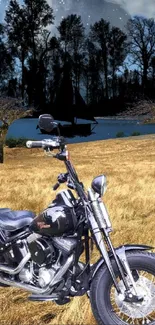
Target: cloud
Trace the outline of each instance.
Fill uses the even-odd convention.
[[[114,1],[114,0],[78,0],[47,0],[50,6],[54,9],[55,20],[55,24],[57,27],[62,18],[73,13],[81,16],[83,22],[86,29],[89,28],[90,24],[94,24],[95,22],[100,20],[102,18],[109,21],[111,25],[116,26],[124,30],[127,22],[130,16],[127,13],[123,8],[123,7],[117,4],[118,0]],[[52,29],[53,31],[55,27],[53,25]],[[127,0],[130,1],[137,1],[135,0]]]
[[[140,15],[144,16],[148,18],[155,18],[155,0],[105,0],[108,2],[120,5],[124,10],[126,10],[128,14],[133,16],[134,15]]]

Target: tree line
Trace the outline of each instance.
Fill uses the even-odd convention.
[[[53,10],[49,5],[46,0],[24,0],[21,6],[17,0],[11,0],[5,14],[4,23],[0,25],[0,96],[8,96],[16,98],[22,98],[23,103],[28,106],[33,106],[38,110],[43,110],[47,107],[52,110],[60,94],[60,90],[63,79],[64,81],[64,89],[70,77],[74,89],[82,94],[86,102],[92,109],[93,114],[105,115],[111,113],[115,113],[118,109],[122,109],[126,105],[142,98],[148,98],[155,99],[155,20],[137,16],[129,19],[125,32],[116,27],[111,26],[109,22],[102,19],[90,26],[89,31],[86,32],[84,25],[80,16],[72,14],[63,19],[57,27],[57,31],[56,35],[52,35],[52,26],[55,20]]]

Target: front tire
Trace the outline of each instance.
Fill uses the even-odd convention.
[[[155,325],[155,254],[148,253],[144,252],[130,252],[126,253],[129,264],[132,270],[138,271],[139,277],[137,284],[139,289],[143,294],[145,298],[142,303],[137,304],[119,301],[118,295],[114,287],[112,279],[106,266],[101,267],[97,272],[94,277],[91,285],[90,292],[90,299],[93,313],[96,319],[98,325],[122,325],[133,324],[140,325],[144,324]],[[118,277],[119,275],[115,261],[113,259],[112,265],[120,286],[123,291],[124,286]],[[149,274],[149,280],[144,274]],[[123,304],[120,308],[120,302]],[[150,294],[149,291],[149,287],[150,289]]]

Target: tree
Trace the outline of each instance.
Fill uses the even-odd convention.
[[[153,84],[155,81],[155,56],[153,56],[151,60],[151,64],[152,76]]]
[[[70,69],[73,71],[75,83],[75,87],[79,90],[80,80],[80,78],[82,74],[82,69],[83,55],[82,55],[84,36],[84,27],[80,16],[74,15],[72,14],[63,19],[57,29],[58,29],[60,35],[59,40],[63,51],[62,55],[63,53],[62,59],[63,57],[64,64],[70,62]]]
[[[4,40],[5,36],[5,29],[3,25],[1,23],[0,26],[0,88],[2,93],[3,87],[7,82],[10,76],[13,71],[13,60],[10,53],[9,49],[7,46],[7,45]]]
[[[46,38],[49,33],[46,29],[48,25],[53,23],[53,10],[48,4],[46,0],[24,0],[24,5],[20,6],[17,0],[11,0],[5,17],[6,26],[6,31],[8,39],[9,46],[12,52],[12,55],[17,58],[21,61],[22,69],[22,97],[24,100],[25,81],[25,77],[24,73],[25,69],[25,66],[29,59],[31,60],[32,78],[31,83],[33,90],[33,97],[34,103],[37,98],[37,82],[38,56],[40,53],[41,46],[41,42],[45,41],[43,52],[46,47]]]
[[[28,115],[32,115],[33,111],[32,109],[26,110],[22,105],[21,101],[18,100],[14,98],[2,98],[1,96],[0,101],[0,121],[2,121],[2,125],[0,127],[0,163],[3,163],[4,158],[3,151],[3,146],[5,142],[5,139],[8,129],[12,122],[16,120],[17,119],[24,117]]]
[[[30,33],[30,37],[29,41],[30,43],[34,61],[36,60],[37,52],[37,45],[38,41],[42,35],[44,35],[46,27],[49,25],[53,24],[54,18],[53,14],[53,10],[48,4],[46,0],[24,0],[24,2],[25,6],[24,6],[26,17],[28,24]]]
[[[127,25],[128,35],[130,42],[129,41],[130,49],[130,54],[132,58],[132,63],[137,65],[141,68],[142,72],[142,77],[143,91],[145,92],[147,87],[148,75],[148,70],[151,63],[152,57],[154,56],[155,46],[155,23],[154,19],[148,19],[143,17],[139,17],[135,16],[134,18],[130,19]]]
[[[99,99],[100,99],[100,95],[102,88],[102,84],[100,75],[101,65],[101,59],[97,50],[95,46],[92,41],[88,38],[85,43],[85,51],[86,49],[85,56],[83,72],[83,79],[86,89],[86,96],[87,104],[91,104],[98,103]]]
[[[100,62],[100,68],[102,76],[104,76],[105,92],[106,98],[109,98],[110,93],[108,88],[112,88],[113,96],[115,96],[116,89],[116,82],[117,78],[116,73],[119,67],[122,65],[127,54],[127,48],[126,44],[127,36],[118,28],[110,26],[109,22],[102,19],[100,21],[95,23],[90,29],[90,39],[92,40],[101,59]],[[109,80],[112,79],[112,87],[109,87]]]
[[[42,31],[42,36],[39,41],[37,45],[37,51],[36,62],[35,66],[36,70],[34,72],[34,59],[32,55],[28,60],[28,68],[26,72],[27,77],[26,79],[27,87],[28,101],[30,106],[34,101],[35,108],[36,107],[40,108],[39,109],[43,108],[46,102],[46,87],[47,71],[47,67],[49,60],[50,42],[49,38],[50,34],[50,32],[46,30]],[[36,81],[35,78],[33,77],[36,77]],[[35,72],[35,76],[34,75]]]
[[[109,48],[110,30],[110,23],[106,21],[103,19],[99,20],[101,21],[95,23],[94,25],[90,27],[90,37],[92,41],[96,44],[99,54],[102,60],[103,71],[104,75],[105,83],[106,96],[107,98],[109,97],[108,84],[108,76],[109,62],[108,58],[109,52]]]
[[[47,41],[49,37],[50,33],[46,28],[53,23],[54,19],[53,13],[53,9],[49,6],[46,0],[24,0],[25,8],[25,13],[28,24],[29,32],[29,49],[31,57],[31,73],[32,77],[31,84],[33,88],[33,92],[34,96],[33,101],[35,106],[38,106],[38,82],[37,78],[39,77],[41,82],[43,82],[42,75],[44,69],[44,73],[45,72],[43,60],[48,50]],[[41,43],[42,41],[42,48],[41,55],[40,57]]]
[[[127,45],[127,35],[120,30],[119,28],[113,27],[112,27],[110,31],[110,38],[108,47],[109,49],[109,62],[112,78],[112,85],[113,97],[115,97],[116,91],[116,82],[117,78],[116,73],[119,67],[122,66],[125,59],[127,55],[128,50]]]
[[[7,11],[6,9],[5,22],[5,29],[7,37],[8,45],[10,49],[12,56],[19,59],[21,63],[22,77],[22,88],[21,86],[22,92],[21,90],[22,99],[24,99],[24,67],[25,61],[27,57],[29,48],[29,44],[28,43],[30,36],[29,30],[24,8],[20,8],[20,6],[17,0],[11,0],[9,6]]]
[[[49,53],[47,67],[47,81],[48,79],[47,86],[47,102],[51,105],[54,103],[56,96],[57,91],[60,85],[61,75],[63,70],[62,67],[62,59],[61,61],[62,50],[59,43],[58,38],[54,37],[50,38],[49,43]]]

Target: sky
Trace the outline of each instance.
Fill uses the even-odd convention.
[[[55,25],[57,27],[62,18],[72,13],[77,14],[82,16],[82,19],[86,28],[90,25],[102,18],[110,22],[114,26],[116,26],[124,30],[128,19],[132,16],[137,15],[142,15],[148,18],[155,18],[155,0],[47,0],[50,6],[54,9],[55,21],[54,25],[52,28],[52,32],[56,31]],[[0,22],[2,22],[4,17],[5,10],[6,10],[10,0],[0,0]],[[19,3],[22,3],[22,0],[18,0]]]
[[[120,5],[123,9],[127,11],[128,13],[129,14],[133,16],[134,15],[140,15],[144,16],[148,18],[155,18],[155,0],[105,0],[108,2]]]
[[[111,24],[119,27],[123,29],[129,17],[126,11],[121,7],[117,4],[109,2],[105,0],[47,0],[50,6],[54,9],[55,20],[55,24],[57,27],[61,19],[69,14],[74,13],[82,16],[83,21],[85,26],[86,27],[93,23],[101,18],[103,18],[111,22]],[[0,0],[0,21],[3,21],[5,11],[9,3],[9,0]],[[19,3],[22,3],[22,0],[18,0]]]
[[[82,16],[82,19],[86,28],[89,28],[90,25],[102,18],[110,22],[114,26],[120,27],[125,32],[125,27],[127,22],[130,17],[136,15],[140,15],[144,16],[148,18],[155,18],[155,0],[46,0],[53,9],[55,18],[54,25],[51,29],[51,32],[54,36],[57,32],[56,26],[58,26],[61,20],[68,15],[72,13],[77,14]],[[0,0],[0,22],[3,22],[5,11],[9,3],[9,0]],[[18,0],[19,3],[22,4],[23,0]]]
[[[133,15],[143,15],[149,18],[155,18],[155,0],[46,0],[54,10],[55,20],[55,25],[58,25],[61,19],[69,14],[74,13],[82,16],[83,22],[86,27],[93,23],[101,18],[108,20],[112,25],[119,27],[123,30],[129,17]],[[0,0],[0,21],[3,21],[5,9],[6,9],[9,2],[9,0]],[[23,0],[18,0],[20,4]]]
[[[56,17],[56,25],[59,23],[62,18],[63,17],[67,15],[72,13],[76,14],[81,15],[85,26],[86,27],[103,18],[108,21],[113,25],[123,28],[126,24],[129,17],[128,13],[121,7],[117,4],[108,2],[105,0],[48,0],[48,3],[54,8],[54,12]]]

